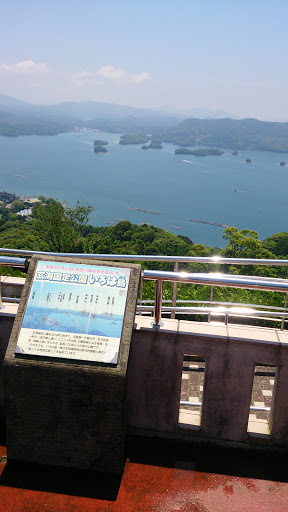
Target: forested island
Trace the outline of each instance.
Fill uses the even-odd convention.
[[[240,120],[228,119],[201,119],[191,118],[181,122],[174,128],[161,132],[162,141],[185,147],[194,146],[229,148],[236,150],[255,150],[279,152],[288,152],[288,123],[271,122],[261,121],[254,119],[246,119]]]
[[[94,148],[94,152],[97,153],[107,153],[108,151],[107,149],[101,146],[95,145]]]
[[[216,148],[201,148],[194,150],[190,150],[186,148],[179,148],[175,150],[175,154],[180,154],[189,155],[200,156],[219,155],[219,156],[224,154],[224,151],[220,150]]]
[[[148,149],[163,149],[163,147],[161,143],[156,141],[154,141],[152,140],[148,146],[146,145],[144,145],[140,148],[145,150]]]
[[[108,142],[103,140],[94,140],[94,146],[101,146],[108,145]]]
[[[128,133],[120,136],[120,139],[119,144],[126,145],[132,144],[132,145],[136,144],[140,144],[147,143],[149,140],[149,136],[145,135],[138,134],[132,133]]]

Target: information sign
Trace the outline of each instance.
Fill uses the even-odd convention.
[[[99,362],[117,364],[130,274],[130,268],[113,267],[40,260],[37,264],[25,312],[16,347],[15,354],[32,355]]]

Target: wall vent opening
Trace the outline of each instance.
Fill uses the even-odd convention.
[[[273,401],[276,373],[276,367],[271,365],[263,364],[256,364],[255,368],[250,409],[247,432],[256,434],[269,435],[271,430]]]
[[[205,359],[203,356],[195,355],[189,355],[185,354],[183,358],[182,380],[181,385],[181,393],[179,413],[179,417],[178,421],[180,427],[186,428],[201,427],[201,420],[203,396],[205,365]]]

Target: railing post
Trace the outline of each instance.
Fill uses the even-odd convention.
[[[2,307],[2,297],[1,282],[1,274],[0,276],[0,310]]]
[[[140,305],[142,305],[143,295],[143,272],[141,272],[140,284],[139,297],[139,301]],[[141,310],[139,313],[139,316],[141,316]]]
[[[173,282],[172,300],[172,304],[171,302],[172,307],[174,307],[176,306],[177,296],[177,287],[178,283],[177,282]],[[177,260],[174,264],[174,272],[178,272],[179,270],[179,264]],[[175,319],[175,311],[171,311],[170,318]]]
[[[210,298],[210,302],[209,306],[211,307],[213,300],[214,287],[212,286],[211,285]],[[210,323],[211,319],[211,312],[209,312],[208,317],[208,323]]]
[[[157,280],[156,282],[155,293],[154,312],[154,325],[156,326],[160,326],[161,322],[161,317],[162,297],[162,291],[163,281],[161,280]]]
[[[286,309],[287,308],[288,294],[287,292],[285,296],[284,309]],[[283,317],[281,324],[281,330],[285,329],[284,328],[285,321],[285,317]]]

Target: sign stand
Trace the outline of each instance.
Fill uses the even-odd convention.
[[[141,265],[99,261],[91,258],[78,258],[34,255],[31,261],[18,311],[11,334],[4,362],[8,460],[14,460],[110,472],[118,474],[122,471],[124,460],[125,413],[125,390],[127,365],[136,308]]]

